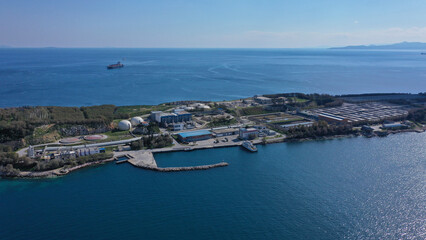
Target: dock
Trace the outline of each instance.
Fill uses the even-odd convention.
[[[184,171],[205,170],[220,167],[224,167],[230,165],[226,162],[222,162],[215,164],[195,166],[183,167],[169,167],[161,168],[163,167],[158,167],[152,152],[147,150],[142,150],[140,151],[132,151],[126,152],[126,155],[131,157],[126,161],[135,167],[161,172],[173,172]]]

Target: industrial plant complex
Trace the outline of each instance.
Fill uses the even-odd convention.
[[[315,137],[327,134],[361,134],[368,137],[375,136],[386,136],[389,132],[413,129],[423,131],[424,126],[409,120],[411,111],[425,106],[425,95],[411,96],[406,100],[398,102],[392,101],[361,101],[359,96],[357,101],[345,101],[338,97],[279,94],[261,96],[231,101],[217,102],[178,102],[161,106],[161,110],[154,109],[148,113],[133,116],[126,119],[118,119],[114,121],[114,127],[111,132],[62,138],[56,143],[31,146],[18,152],[32,158],[36,158],[46,161],[56,160],[65,161],[69,159],[95,155],[113,150],[115,156],[127,156],[118,162],[128,161],[137,166],[157,169],[152,153],[157,153],[173,151],[186,151],[209,148],[221,147],[242,146],[253,152],[257,151],[253,144],[280,142],[302,137]],[[135,142],[139,142],[137,146],[140,151],[147,151],[152,155],[134,153]],[[167,145],[158,145],[158,141],[164,141],[169,138]]]

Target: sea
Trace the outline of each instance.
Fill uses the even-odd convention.
[[[250,153],[238,147],[156,154],[157,164],[162,167],[201,165],[226,161],[230,166],[201,171],[162,173],[135,168],[130,165],[109,163],[76,171],[60,178],[22,180],[0,179],[0,240],[75,239],[376,239],[426,239],[426,133],[400,133],[381,138],[354,137],[329,140],[271,144],[258,147],[258,153]],[[426,58],[415,51],[372,51],[313,49],[276,49],[264,50],[232,49],[0,49],[0,107],[47,105],[74,106],[105,104],[126,105],[152,104],[180,100],[219,100],[236,99],[265,93],[294,92],[338,94],[372,92],[424,92],[426,88]],[[106,66],[119,61],[125,64],[123,69],[106,70]]]
[[[381,138],[371,138],[357,137],[331,140],[273,144],[259,147],[257,153],[251,153],[236,147],[160,154],[154,155],[159,166],[182,166],[207,164],[225,161],[230,166],[201,171],[162,173],[140,169],[127,164],[110,163],[77,171],[61,178],[32,180],[0,180],[0,239],[19,239],[212,239],[426,239],[426,133],[404,133]]]
[[[421,55],[420,51],[392,51],[313,49],[123,49],[119,48],[99,49],[72,49],[50,48],[28,49],[2,48],[0,52],[0,107],[29,106],[39,105],[48,106],[82,106],[106,104],[129,105],[156,104],[181,100],[213,100],[217,101],[244,98],[259,94],[290,92],[339,94],[396,92],[401,93],[416,93],[426,90],[426,55]],[[120,69],[107,70],[106,66],[120,61],[126,66]]]

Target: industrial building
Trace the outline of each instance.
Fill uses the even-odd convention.
[[[151,112],[151,120],[155,121],[163,125],[171,123],[177,123],[191,121],[192,119],[192,114],[182,109],[177,109],[172,113],[165,113],[161,111],[155,111]]]
[[[379,122],[388,119],[395,119],[407,117],[408,113],[405,106],[396,105],[384,103],[374,102],[369,102],[367,103],[362,103],[358,104],[346,103],[339,107],[325,108],[310,110],[308,115],[318,116],[318,118],[324,120],[332,122],[344,122],[346,118],[348,122],[355,124],[365,122]],[[305,110],[305,115],[309,112]]]
[[[254,128],[240,128],[239,131],[239,138],[244,139],[253,139],[258,137],[259,133],[258,129]]]
[[[182,123],[173,123],[172,125],[171,123],[171,127],[173,131],[180,131],[184,130],[184,125],[186,124]]]
[[[212,138],[212,133],[208,130],[197,130],[199,131],[194,131],[179,133],[177,135],[179,140],[183,142],[191,142],[205,140]]]
[[[213,130],[213,132],[214,136],[219,137],[227,136],[236,135],[239,133],[239,130],[234,128],[225,128],[223,129],[219,129]]]
[[[322,113],[318,115],[318,119],[321,120],[325,121],[329,123],[333,123],[340,124],[349,123],[350,121],[346,118],[339,116],[327,113]]]
[[[281,125],[279,126],[285,129],[288,129],[301,126],[309,127],[313,125],[313,122],[296,122],[298,123],[293,123]]]

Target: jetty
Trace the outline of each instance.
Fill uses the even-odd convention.
[[[220,167],[224,167],[230,165],[226,162],[221,162],[216,164],[204,165],[195,166],[181,167],[158,167],[152,152],[148,150],[142,150],[138,151],[129,151],[124,154],[130,157],[127,162],[136,167],[160,172],[173,172],[184,171],[205,170]]]

